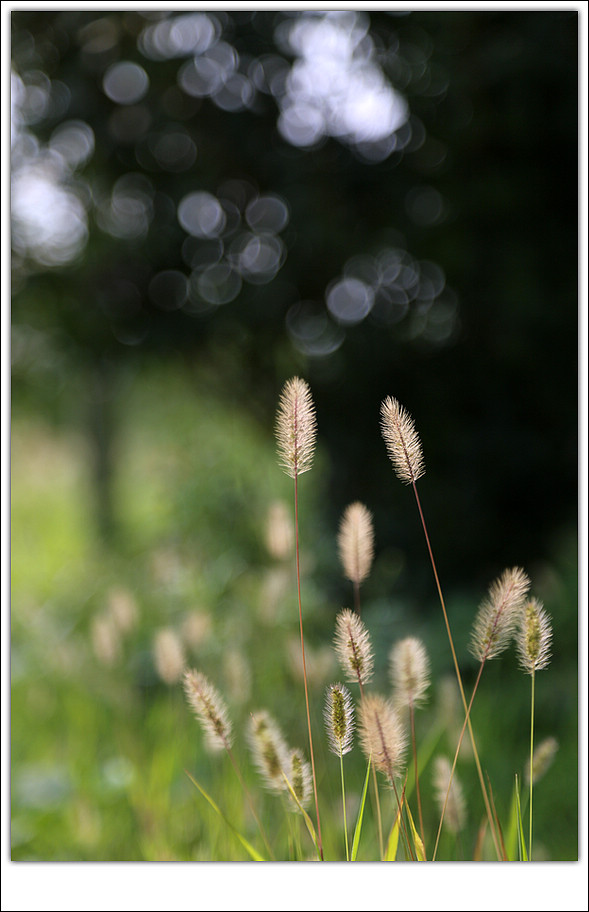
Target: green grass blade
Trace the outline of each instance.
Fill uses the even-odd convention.
[[[386,861],[395,861],[397,853],[400,828],[400,811],[397,811],[396,817],[390,832],[384,859]]]
[[[363,817],[367,793],[371,764],[370,759],[368,762],[366,776],[360,805],[352,844],[351,861],[356,861],[362,827]]]
[[[405,799],[405,805],[408,815],[417,857],[417,861],[426,861],[425,846],[424,848],[423,842],[417,831],[408,802]]]
[[[254,861],[265,861],[266,859],[258,853],[256,849],[238,831],[224,814],[212,798],[206,791],[193,777],[188,771],[185,771],[187,776],[215,811],[236,836],[248,853]]]
[[[516,794],[517,812],[518,834],[518,838],[520,854],[520,860],[528,861],[527,853],[523,829],[523,824],[521,810],[520,799],[517,775],[516,776]]]
[[[514,861],[518,860],[518,799],[517,794],[518,782],[518,778],[516,773],[514,789],[512,796],[509,819],[507,828],[506,845],[507,856],[509,861]]]

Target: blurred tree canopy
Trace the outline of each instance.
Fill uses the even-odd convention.
[[[362,498],[374,512],[383,542],[420,536],[410,498],[398,493],[378,430],[380,401],[393,394],[413,413],[424,444],[429,518],[447,577],[473,560],[485,583],[501,564],[543,559],[560,530],[577,522],[578,15],[575,11],[210,11],[61,10],[12,12],[12,408],[38,410],[58,421],[87,420],[95,451],[102,527],[109,530],[113,514],[108,502],[118,376],[153,357],[208,364],[227,393],[271,429],[275,406],[284,379],[298,371],[310,381],[317,405],[321,443],[328,455],[329,505],[334,521],[347,501]]]

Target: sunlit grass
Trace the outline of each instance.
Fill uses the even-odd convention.
[[[275,797],[261,791],[244,736],[250,709],[265,706],[282,720],[292,746],[305,746],[306,729],[302,682],[297,671],[297,621],[292,566],[267,552],[265,523],[271,503],[285,495],[284,477],[276,468],[273,436],[230,404],[176,372],[155,371],[128,380],[123,398],[115,484],[118,533],[111,547],[101,543],[92,522],[89,462],[85,439],[14,411],[12,429],[12,693],[11,712],[12,858],[37,860],[248,859],[248,854],[193,786],[184,771],[194,774],[250,841],[260,836],[229,763],[206,755],[196,723],[187,710],[179,679],[166,685],[157,670],[153,647],[155,633],[165,627],[179,637],[187,664],[197,664],[212,676],[226,698],[237,730],[235,756],[281,857],[289,857],[292,833]],[[314,572],[317,558],[331,552],[337,566],[337,529],[326,542],[315,525],[321,469],[309,474],[302,518],[305,528],[302,563],[309,624],[308,660],[325,857],[346,857],[341,818],[341,785],[322,733],[323,693],[338,672],[330,659],[333,624],[340,606],[331,604]],[[576,668],[555,649],[553,666],[538,688],[536,711],[538,739],[553,734],[559,739],[558,775],[545,777],[534,792],[534,857],[576,858],[576,793],[563,795],[559,782],[576,782]],[[491,669],[473,709],[473,720],[502,820],[510,816],[514,772],[524,776],[529,715],[526,689],[513,657]],[[452,756],[457,743],[440,727],[440,679],[452,669],[432,649],[441,633],[433,621],[420,629],[432,656],[433,698],[416,717],[425,833],[435,832],[431,759],[439,748]],[[557,564],[543,567],[541,593],[554,612],[556,636],[569,650],[575,627],[576,570],[573,543],[560,551]],[[377,634],[376,684],[386,688],[389,628],[412,632],[412,606],[391,598],[363,602],[363,618]],[[466,753],[457,766],[469,813],[466,842],[473,841],[483,812],[471,758]],[[365,765],[355,750],[345,758],[346,807],[351,840],[365,777]],[[469,629],[478,596],[448,595],[455,630]],[[372,861],[380,852],[369,798],[357,860]],[[383,803],[387,834],[396,811],[388,793]],[[313,858],[313,846],[303,826],[299,835],[303,853]],[[457,651],[464,656],[467,634],[457,633]],[[440,852],[453,852],[451,840],[442,833]],[[512,699],[514,686],[521,686],[522,704]],[[104,620],[112,638],[97,635]],[[465,679],[471,684],[474,668],[466,664]],[[460,712],[455,717],[455,734],[460,733]]]

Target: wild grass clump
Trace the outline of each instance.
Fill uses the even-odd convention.
[[[554,760],[557,745],[553,738],[534,746],[535,675],[549,664],[552,635],[550,619],[541,602],[530,594],[531,580],[519,566],[507,568],[492,581],[471,620],[470,654],[478,664],[474,684],[467,692],[431,541],[417,487],[426,470],[423,448],[412,415],[392,396],[381,404],[380,429],[396,477],[413,491],[434,578],[461,707],[458,731],[439,722],[429,731],[416,724],[416,713],[447,690],[447,678],[434,679],[426,645],[419,636],[405,636],[387,645],[388,669],[379,669],[369,627],[361,614],[361,586],[370,575],[376,547],[372,513],[366,505],[353,499],[343,513],[334,540],[344,578],[353,585],[353,607],[333,607],[332,653],[342,679],[318,690],[307,656],[299,506],[301,494],[300,477],[312,469],[317,437],[316,411],[308,383],[296,376],[285,384],[279,399],[275,430],[280,465],[293,482],[292,526],[283,508],[272,505],[266,535],[269,552],[279,561],[292,555],[300,642],[296,655],[302,683],[301,701],[295,691],[290,695],[293,706],[305,704],[306,745],[290,746],[284,722],[271,705],[250,712],[246,728],[238,733],[230,722],[226,702],[201,670],[189,669],[184,672],[185,695],[204,731],[204,749],[214,754],[225,752],[235,771],[257,832],[244,834],[237,824],[189,773],[190,779],[253,860],[356,860],[370,851],[370,860],[532,860],[533,786]],[[509,771],[515,788],[507,818],[498,811],[498,795],[478,748],[472,711],[487,663],[500,657],[514,643],[521,667],[531,677],[530,753],[525,776],[529,787],[528,808],[521,796],[518,770]],[[276,850],[285,843],[266,831],[263,792],[282,804],[288,831],[287,850]],[[478,785],[463,781],[466,768],[456,771],[466,731],[469,754],[475,765]],[[285,662],[294,655],[292,644],[272,642],[268,649],[283,649]],[[440,748],[443,728],[447,738],[453,738],[450,757]],[[469,818],[475,822],[475,838],[469,844],[466,825]],[[163,661],[169,642],[160,634],[159,649]],[[341,802],[333,800],[334,791],[341,792]]]

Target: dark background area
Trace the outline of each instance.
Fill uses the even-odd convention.
[[[225,391],[268,424],[281,383],[293,372],[303,373],[312,385],[319,416],[320,438],[330,455],[328,510],[338,516],[351,489],[375,507],[382,541],[409,531],[402,500],[392,506],[382,494],[391,479],[377,425],[380,401],[392,393],[413,413],[424,444],[428,474],[423,484],[442,565],[451,580],[471,564],[486,580],[491,569],[510,561],[525,562],[546,556],[562,528],[575,523],[577,504],[577,367],[578,175],[577,16],[574,11],[371,13],[369,30],[387,75],[404,92],[410,109],[409,142],[380,161],[368,161],[354,145],[329,137],[306,149],[288,144],[277,130],[277,101],[270,92],[257,90],[249,109],[222,110],[212,97],[194,97],[178,88],[178,71],[185,58],[149,60],[139,52],[137,37],[146,23],[156,25],[161,14],[66,12],[15,12],[12,17],[13,64],[30,91],[44,78],[45,104],[30,119],[26,129],[46,143],[64,121],[82,120],[94,133],[94,154],[73,178],[88,207],[88,241],[70,263],[43,269],[26,248],[14,260],[12,327],[41,334],[43,344],[56,349],[59,374],[79,377],[75,384],[36,382],[35,371],[14,363],[13,407],[29,404],[64,422],[79,417],[79,390],[100,389],[94,400],[105,440],[97,441],[98,483],[106,486],[109,469],[101,463],[117,430],[108,415],[119,372],[146,358],[210,360]],[[164,269],[186,274],[186,233],[177,220],[176,207],[186,193],[217,188],[239,180],[286,200],[291,216],[283,234],[286,258],[272,281],[248,285],[229,303],[209,308],[155,301],[149,283]],[[403,248],[414,261],[431,261],[443,270],[453,309],[452,327],[438,340],[414,301],[390,325],[373,312],[356,324],[336,327],[343,340],[334,353],[312,358],[297,349],[288,330],[288,316],[303,301],[324,313],[326,291],[352,257],[377,255],[384,248]],[[153,216],[147,231],[131,238],[116,237],[96,224],[96,201],[127,173],[148,178]],[[239,52],[242,70],[270,54],[291,63],[274,45],[275,30],[289,13],[215,13],[221,37]],[[119,60],[135,61],[149,74],[149,89],[140,106],[117,106],[103,91],[104,72]],[[148,149],[171,132],[197,147],[193,165],[171,158],[164,169]],[[115,521],[116,507],[104,507],[101,521],[106,532]]]

